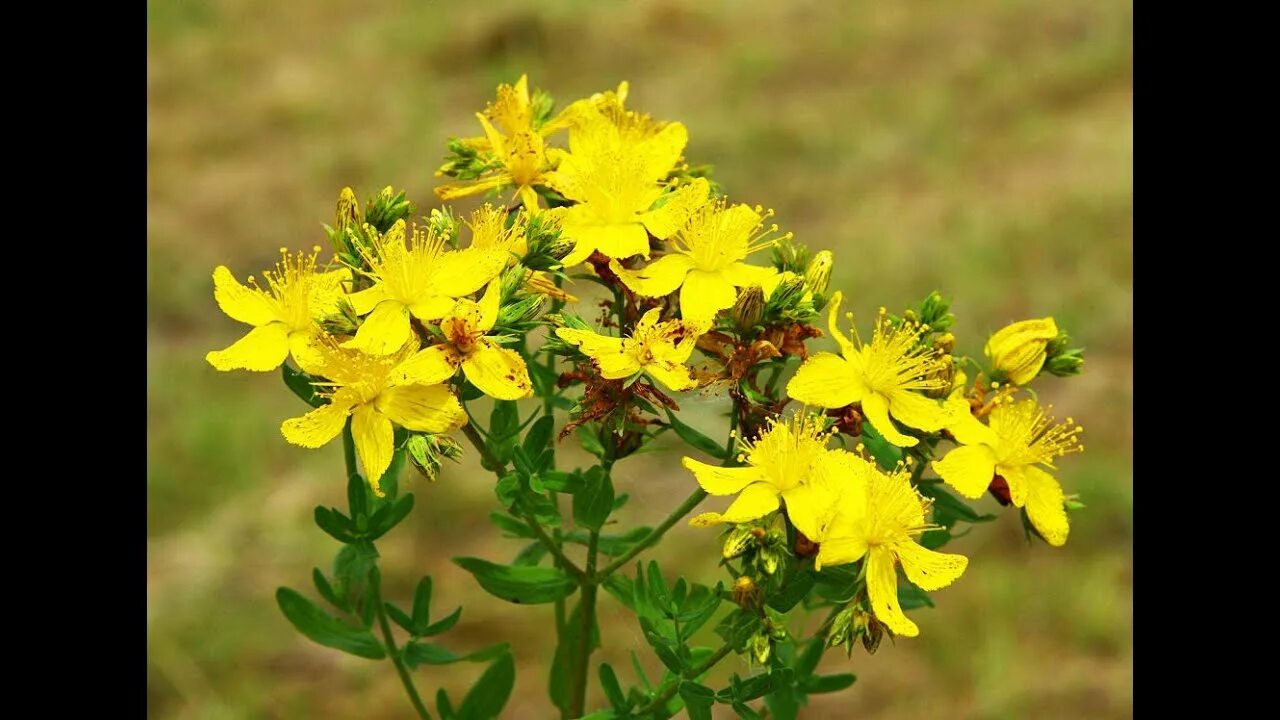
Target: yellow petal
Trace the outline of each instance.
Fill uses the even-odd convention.
[[[600,335],[591,331],[562,327],[556,329],[556,335],[563,340],[579,347],[583,353],[591,357],[597,357],[604,354],[617,353],[621,352],[623,343],[621,338],[612,337]]]
[[[767,283],[775,276],[779,275],[776,269],[769,267],[760,267],[741,262],[735,262],[725,268],[724,273],[728,280],[734,285],[739,287],[762,286]]]
[[[536,212],[539,206],[539,195],[531,185],[522,185],[518,190],[518,195],[526,209],[530,212]]]
[[[819,483],[807,482],[782,492],[782,498],[785,503],[787,515],[795,527],[809,539],[820,538],[834,511],[837,494],[834,489]]]
[[[514,400],[532,396],[532,386],[524,360],[518,353],[510,349],[500,347],[488,339],[483,339],[477,349],[462,361],[463,372],[469,381],[488,396],[501,400]]]
[[[653,137],[647,139],[643,146],[635,150],[642,155],[641,175],[645,178],[661,179],[665,177],[679,159],[688,141],[688,131],[682,123],[674,122],[667,125]],[[699,178],[704,184],[706,179]]]
[[[938,401],[910,391],[896,390],[889,395],[889,411],[892,416],[906,426],[929,432],[940,430],[951,420],[951,415]]]
[[[407,429],[433,433],[443,433],[458,429],[466,423],[466,414],[455,396],[446,385],[415,385],[396,385],[381,392],[376,401],[376,408],[387,417]]]
[[[998,439],[996,434],[991,428],[984,424],[973,415],[969,402],[962,396],[956,396],[946,401],[945,406],[951,418],[946,426],[947,430],[954,436],[957,442],[966,445],[984,444],[993,447],[997,447]]]
[[[347,299],[358,316],[363,316],[373,311],[379,303],[387,299],[386,286],[380,283],[367,289],[347,295]]]
[[[858,351],[840,328],[838,324],[839,316],[839,310],[843,297],[841,291],[837,291],[831,296],[828,312],[828,324],[831,335],[837,342],[844,357],[851,360],[854,356],[858,355]]]
[[[439,344],[430,346],[420,351],[396,367],[393,377],[395,384],[408,385],[412,384],[431,385],[443,383],[454,375],[462,360],[455,349],[447,345]]]
[[[472,181],[450,183],[438,186],[433,190],[440,200],[452,200],[479,194],[511,184],[512,178],[508,173],[500,171],[492,176]]]
[[[318,334],[313,332],[297,331],[289,334],[289,345],[290,353],[294,360],[303,371],[313,375],[321,375],[324,367],[325,358],[318,341]]]
[[[644,366],[644,371],[654,379],[672,391],[677,392],[682,392],[696,387],[698,383],[692,376],[690,369],[681,363],[667,360],[658,360]]]
[[[256,326],[260,326],[279,319],[276,302],[265,294],[240,284],[226,266],[217,266],[213,274],[215,300],[224,313],[237,321]]]
[[[591,242],[578,239],[577,237],[566,232],[565,236],[575,239],[575,243],[574,247],[571,251],[561,262],[565,269],[573,267],[583,262],[594,252],[595,248]]]
[[[736,494],[752,483],[762,480],[763,476],[759,468],[751,467],[728,468],[713,466],[688,457],[684,457],[681,462],[685,468],[694,474],[695,478],[704,491],[711,495],[720,496]]]
[[[408,309],[397,300],[385,300],[373,310],[359,327],[355,336],[350,340],[344,343],[341,347],[357,349],[371,355],[386,355],[401,349],[410,338],[411,330]]]
[[[357,407],[352,420],[352,433],[357,454],[364,469],[366,479],[370,484],[375,494],[380,497],[384,495],[380,488],[380,481],[391,462],[394,451],[394,430],[390,419],[371,404],[366,404]]]
[[[720,272],[708,272],[694,269],[688,273],[680,292],[680,301],[682,317],[689,322],[710,325],[715,316],[719,311],[733,306],[736,299],[735,287]]]
[[[663,256],[646,267],[638,270],[629,270],[623,267],[615,260],[610,263],[610,268],[630,290],[640,295],[648,297],[661,297],[672,293],[683,283],[688,272],[695,264],[690,256],[679,253],[674,253]]]
[[[818,554],[815,558],[815,569],[820,571],[823,567],[844,565],[855,562],[866,554],[868,546],[864,539],[857,537],[828,539],[821,541]]]
[[[1012,497],[1015,484],[1021,487],[1028,516],[1033,526],[1049,544],[1056,547],[1064,545],[1069,535],[1069,523],[1064,504],[1064,494],[1058,481],[1046,472],[1035,466],[1028,465],[1020,467],[1020,472],[1004,474],[1009,485]]]
[[[440,295],[456,298],[471,294],[483,287],[505,269],[510,253],[506,246],[496,245],[481,247],[470,247],[460,251],[444,253],[432,267],[429,291],[434,295]]]
[[[894,549],[902,565],[904,573],[911,582],[926,591],[933,591],[949,585],[961,576],[967,567],[968,561],[967,557],[957,554],[937,552],[924,547],[911,540],[895,543]]]
[[[501,291],[499,278],[494,278],[488,285],[479,303],[481,313],[476,329],[481,332],[487,332],[493,328],[499,315]]]
[[[337,314],[340,310],[340,301],[346,297],[345,286],[351,279],[351,270],[345,267],[337,270],[317,274],[312,283],[308,301],[308,310],[312,318],[318,320],[333,314]]]
[[[919,632],[918,627],[902,611],[899,603],[897,589],[898,585],[894,554],[889,548],[882,546],[871,548],[868,554],[866,580],[868,593],[874,615],[896,635],[911,637],[917,636]]]
[[[737,498],[722,515],[724,521],[739,523],[760,518],[769,513],[777,510],[780,504],[778,491],[776,487],[766,482],[756,482],[744,488]]]
[[[714,512],[706,512],[698,515],[690,519],[689,525],[695,527],[704,528],[709,527],[727,522],[722,514]]]
[[[905,435],[896,429],[890,420],[888,411],[889,407],[888,400],[882,395],[876,392],[869,392],[862,398],[862,412],[867,419],[880,434],[889,442],[899,447],[912,447],[918,443],[918,439]]]
[[[289,354],[289,330],[283,322],[271,322],[252,330],[232,345],[222,350],[206,353],[206,359],[212,366],[221,371],[240,369],[261,372],[277,369]]]
[[[307,448],[317,448],[326,444],[341,433],[344,423],[352,408],[359,399],[357,394],[347,389],[342,389],[335,393],[330,403],[315,409],[302,416],[284,421],[281,426],[282,435],[289,443]]]
[[[986,492],[993,478],[995,471],[996,457],[992,449],[984,445],[968,445],[952,449],[942,458],[931,463],[933,470],[945,481],[965,497],[976,499]]]
[[[643,226],[638,223],[614,223],[591,226],[578,231],[582,237],[587,238],[601,253],[610,258],[622,259],[638,255],[649,258],[649,243],[648,236]]]
[[[624,344],[618,352],[604,353],[593,356],[601,372],[602,377],[609,380],[627,378],[640,371],[642,367],[632,352],[627,352]]]
[[[1008,373],[1010,381],[1018,385],[1025,385],[1038,374],[1046,359],[1046,344],[1059,333],[1053,317],[1037,319],[1012,323],[993,334],[984,348],[985,354],[990,357],[995,367]]]
[[[434,295],[415,303],[409,307],[410,313],[415,317],[427,323],[435,323],[454,311],[458,302],[452,297],[440,295]]]
[[[666,201],[661,207],[645,213],[641,216],[641,220],[648,231],[660,239],[666,239],[676,234],[687,222],[693,211],[705,203],[709,192],[709,183],[703,178],[697,178],[693,181],[678,188],[668,196]]]
[[[867,389],[855,367],[839,356],[828,352],[819,352],[809,357],[801,366],[786,387],[787,394],[792,398],[807,405],[825,408],[841,407],[862,400],[867,393]]]

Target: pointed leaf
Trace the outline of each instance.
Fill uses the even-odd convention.
[[[276,597],[280,609],[297,630],[316,643],[361,657],[378,660],[386,657],[382,644],[367,630],[353,626],[330,615],[292,589],[282,587],[277,590]]]

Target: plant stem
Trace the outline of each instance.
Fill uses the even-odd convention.
[[[381,594],[381,582],[380,573],[376,567],[371,572],[371,586],[372,601],[375,605],[376,612],[389,656],[394,665],[403,686],[419,718],[426,720],[431,720],[431,716],[420,697],[407,668],[403,662],[396,644],[385,610]]]
[[[646,549],[658,542],[671,527],[690,512],[709,495],[699,487],[658,526],[654,529],[622,556],[615,560],[594,576],[595,581],[599,582],[627,563]]]
[[[580,604],[580,626],[578,630],[578,641],[570,666],[574,674],[571,680],[569,718],[579,718],[584,714],[589,672],[589,659],[592,652],[592,630],[595,623],[595,613],[598,585],[594,577],[596,566],[599,535],[598,531],[591,531],[589,535],[586,576],[580,580],[581,595]]]
[[[682,680],[692,680],[708,671],[733,651],[733,647],[727,643],[719,648],[716,652],[700,665],[681,674],[681,678],[675,682],[656,698],[635,713],[641,716],[662,708],[677,693]]]
[[[345,423],[342,434],[343,440],[343,444],[344,458],[348,480],[353,475],[357,473],[356,456],[352,431],[352,418],[348,417]]]

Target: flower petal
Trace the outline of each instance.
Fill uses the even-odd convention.
[[[510,257],[510,253],[506,246],[499,245],[480,247],[470,247],[457,251],[443,253],[432,267],[428,286],[432,294],[456,298],[472,294],[484,286],[504,270]]]
[[[466,414],[457,399],[446,385],[395,385],[380,393],[376,402],[377,409],[391,420],[410,430],[434,433],[443,433],[458,429],[466,423]]]
[[[347,389],[340,389],[333,397],[330,403],[319,407],[300,417],[285,420],[281,426],[282,435],[289,443],[307,448],[318,448],[328,443],[341,432],[346,419],[359,398],[355,392]]]
[[[868,555],[866,579],[868,593],[874,615],[896,635],[912,637],[919,635],[919,629],[902,611],[898,600],[896,564],[896,559],[892,550],[884,546],[870,548]]]
[[[739,287],[762,286],[775,276],[779,275],[778,271],[771,267],[763,267],[755,266],[742,262],[734,262],[724,269],[724,273],[727,279],[734,285]]]
[[[587,235],[596,249],[609,258],[621,259],[639,255],[649,258],[649,239],[644,227],[638,222],[632,223],[616,223],[595,225],[578,231],[580,235]]]
[[[889,412],[896,419],[907,426],[928,432],[932,432],[942,429],[951,419],[951,415],[943,405],[938,401],[907,390],[895,390],[889,394]]]
[[[365,404],[358,407],[353,415],[352,432],[356,450],[365,472],[366,479],[370,484],[374,494],[380,497],[385,496],[379,485],[383,475],[390,465],[394,451],[394,431],[391,420],[371,404]]]
[[[313,375],[321,375],[325,362],[325,357],[321,349],[316,332],[296,331],[290,334],[288,339],[290,353],[294,360],[303,371]]]
[[[604,354],[622,352],[623,340],[619,338],[601,335],[590,331],[571,328],[562,327],[556,329],[556,334],[563,340],[579,347],[584,354],[594,358]]]
[[[841,353],[846,359],[850,359],[859,352],[838,325],[839,311],[843,298],[842,291],[836,291],[831,297],[828,312],[828,324],[831,335],[836,341],[841,349]]]
[[[894,549],[902,565],[904,573],[910,581],[923,590],[932,591],[949,585],[961,576],[967,567],[968,561],[967,557],[958,554],[937,552],[924,547],[910,540],[894,544]]]
[[[708,272],[694,269],[688,273],[680,292],[681,315],[686,321],[709,325],[719,311],[733,306],[736,299],[735,287],[719,272]]]
[[[312,318],[319,320],[326,316],[340,313],[340,301],[346,297],[344,284],[351,280],[351,270],[344,267],[330,272],[317,273],[312,280],[308,301],[308,311]]]
[[[940,477],[965,497],[976,499],[986,492],[995,474],[996,456],[992,449],[984,445],[968,445],[952,449],[940,459],[932,462],[932,468]]]
[[[816,555],[814,569],[820,571],[823,567],[844,565],[855,562],[864,556],[868,550],[868,546],[864,539],[859,537],[849,537],[847,538],[832,538],[821,541],[818,554]]]
[[[1035,528],[1050,545],[1057,547],[1064,545],[1069,535],[1069,523],[1064,504],[1065,500],[1063,491],[1058,481],[1046,472],[1033,465],[1021,466],[1020,472],[1005,474],[1006,480],[1009,484],[1012,496],[1015,484],[1021,485],[1028,517]]]
[[[690,256],[680,253],[672,253],[658,259],[646,267],[638,270],[629,270],[621,266],[616,260],[610,263],[610,269],[619,276],[624,285],[637,294],[648,297],[662,297],[675,291],[684,281],[687,273],[696,265]]]
[[[243,369],[258,372],[264,372],[278,368],[289,354],[289,330],[283,322],[271,322],[253,329],[239,340],[223,350],[213,351],[206,354],[206,359],[212,366],[221,371]]]
[[[808,538],[813,539],[820,538],[836,508],[835,503],[838,497],[837,490],[823,482],[810,481],[782,492],[782,498],[785,502],[787,515],[795,527]]]
[[[764,475],[757,467],[747,467],[727,468],[710,465],[685,456],[682,460],[682,465],[691,472],[704,491],[711,495],[720,496],[736,494],[752,483],[762,480]]]
[[[631,376],[640,371],[642,367],[632,352],[628,352],[627,344],[622,344],[617,352],[610,352],[593,355],[602,377],[610,380],[626,378]]]
[[[476,329],[481,332],[487,332],[493,328],[499,315],[501,291],[499,278],[495,278],[489,282],[479,302],[480,316]]]
[[[869,392],[862,398],[862,412],[867,419],[882,436],[889,442],[899,447],[912,447],[918,443],[918,439],[905,435],[896,429],[889,417],[889,404],[887,399],[882,395],[876,392]]]
[[[725,522],[745,522],[759,518],[778,509],[780,504],[779,497],[779,492],[775,486],[766,482],[756,482],[745,487],[737,498],[722,515]]]
[[[373,310],[359,327],[355,336],[341,347],[357,349],[371,355],[387,355],[400,349],[410,339],[411,331],[408,309],[397,300],[385,300]]]
[[[418,352],[395,368],[393,375],[393,383],[401,385],[408,385],[412,384],[431,385],[442,383],[451,378],[461,363],[461,359],[456,350],[450,346],[437,343]]]
[[[681,392],[692,389],[698,385],[697,380],[692,377],[691,370],[682,363],[666,360],[657,360],[644,366],[644,371],[664,386],[675,392]]]
[[[665,177],[679,159],[688,141],[688,130],[681,122],[671,122],[664,127],[657,134],[649,138],[639,147],[634,150],[640,154],[641,165],[640,170],[644,178],[660,179]],[[705,184],[707,180],[699,178]]]
[[[807,405],[825,408],[841,407],[862,400],[868,391],[855,367],[840,356],[827,352],[820,352],[810,356],[801,366],[785,388],[788,396]]]
[[[668,196],[666,201],[661,207],[642,214],[640,218],[648,231],[659,239],[666,239],[674,235],[685,225],[693,211],[705,203],[709,192],[709,183],[703,178],[696,178],[691,182],[678,188]]]
[[[224,313],[237,321],[256,326],[260,326],[280,319],[275,301],[263,292],[247,287],[236,281],[230,270],[225,266],[215,267],[213,275],[215,300]]]
[[[995,448],[999,440],[994,431],[975,417],[972,412],[969,402],[962,396],[957,396],[946,401],[945,406],[951,418],[945,428],[955,437],[956,441],[964,445],[984,444]]]
[[[463,372],[469,381],[487,395],[500,400],[514,400],[532,396],[532,387],[525,362],[519,354],[511,349],[502,348],[487,338],[481,340],[480,344],[474,352],[463,360],[462,365]]]
[[[347,295],[347,299],[358,316],[363,316],[373,311],[378,304],[388,299],[385,284],[379,283],[367,289]]]

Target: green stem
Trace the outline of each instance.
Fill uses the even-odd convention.
[[[352,430],[352,418],[348,417],[343,429],[343,447],[346,470],[348,478],[357,473],[356,455]]]
[[[716,652],[700,665],[681,674],[681,680],[693,680],[711,669],[733,651],[733,647],[728,642],[719,648]],[[661,694],[635,713],[642,716],[660,709],[678,692],[681,681],[677,679]]]
[[[418,693],[407,668],[404,664],[395,642],[391,627],[382,601],[380,572],[375,567],[371,573],[371,581],[372,601],[375,605],[377,615],[389,656],[393,663],[403,686],[419,718],[426,720],[431,720],[431,716]]]
[[[625,554],[612,562],[597,574],[594,579],[598,583],[623,566],[650,546],[656,544],[671,527],[690,512],[709,495],[699,487],[658,526],[651,531]]]
[[[580,624],[577,641],[570,666],[574,674],[571,680],[569,718],[579,718],[584,714],[589,672],[589,661],[593,648],[591,642],[594,623],[598,585],[594,578],[596,566],[599,535],[598,531],[590,531],[587,552],[587,565],[586,576],[580,580],[581,595],[580,604]]]

